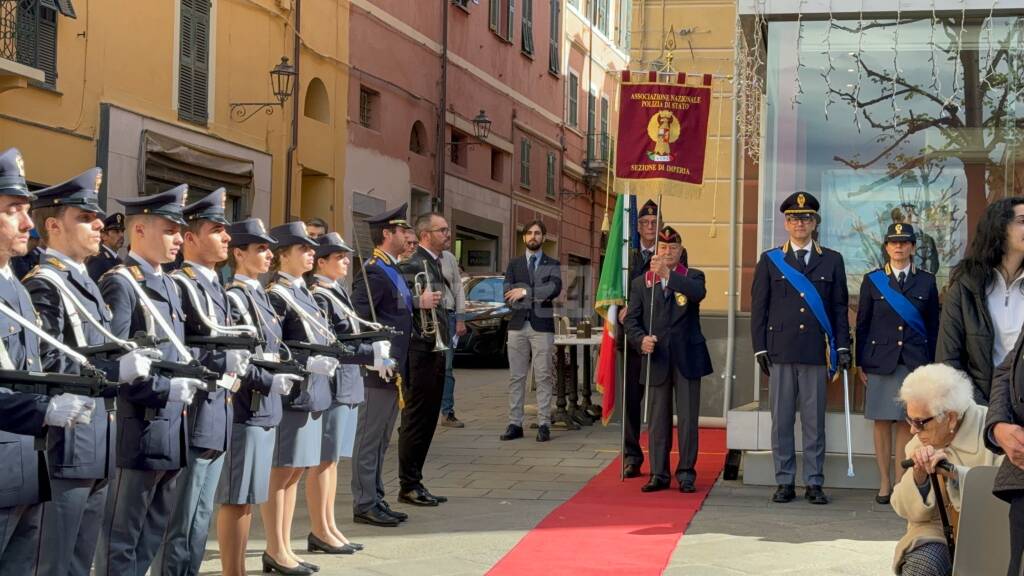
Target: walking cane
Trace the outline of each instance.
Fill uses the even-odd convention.
[[[848,470],[847,473],[848,477],[854,477],[855,475],[853,463],[852,446],[851,419],[849,388],[848,369],[843,369],[844,402],[845,420],[845,425],[847,449]]]
[[[933,473],[929,475],[932,488],[935,496],[936,508],[938,509],[943,527],[943,532],[948,548],[951,562],[955,557],[955,537],[954,528],[950,522],[937,473]],[[950,472],[954,472],[955,468],[948,460],[942,460],[936,464],[936,467]],[[914,467],[914,461],[911,459],[906,459],[901,462],[902,469],[908,469]]]

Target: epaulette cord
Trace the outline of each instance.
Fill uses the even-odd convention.
[[[65,271],[66,267],[64,263],[59,259],[55,257],[51,256],[46,259],[45,262],[60,271]]]

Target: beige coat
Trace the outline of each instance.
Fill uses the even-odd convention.
[[[897,574],[906,553],[928,542],[945,543],[941,519],[935,504],[934,491],[929,491],[927,500],[923,499],[913,477],[913,469],[908,469],[893,490],[891,503],[897,514],[908,521],[907,531],[896,546],[893,569]],[[1002,459],[985,448],[983,438],[987,407],[972,405],[964,414],[961,426],[949,447],[945,449],[949,461],[955,465],[961,479],[972,466],[997,465]],[[954,507],[960,510],[961,498],[958,482],[948,481],[947,490]],[[906,447],[906,458],[910,457],[922,444],[915,434]]]

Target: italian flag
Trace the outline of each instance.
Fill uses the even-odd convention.
[[[606,247],[606,253],[601,272],[596,298],[595,310],[604,320],[603,336],[599,352],[596,379],[597,389],[603,394],[602,407],[602,421],[606,426],[616,405],[616,376],[619,369],[617,360],[616,335],[623,328],[618,322],[618,313],[620,308],[625,305],[624,251],[623,246],[625,231],[624,226],[625,204],[628,194],[620,194],[618,196]]]

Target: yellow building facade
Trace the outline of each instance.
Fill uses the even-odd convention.
[[[229,217],[261,216],[270,226],[288,218],[321,216],[336,230],[342,222],[348,95],[348,3],[329,0],[169,0],[137,2],[110,0],[0,0],[0,71],[0,149],[17,146],[25,157],[27,178],[35,186],[53,185],[97,164],[105,169],[103,191],[109,212],[120,209],[113,200],[154,193],[184,182],[193,187],[192,198],[223,185],[230,193]],[[286,58],[296,70],[289,99],[279,106],[270,72]],[[258,106],[232,106],[239,103],[254,103]]]

